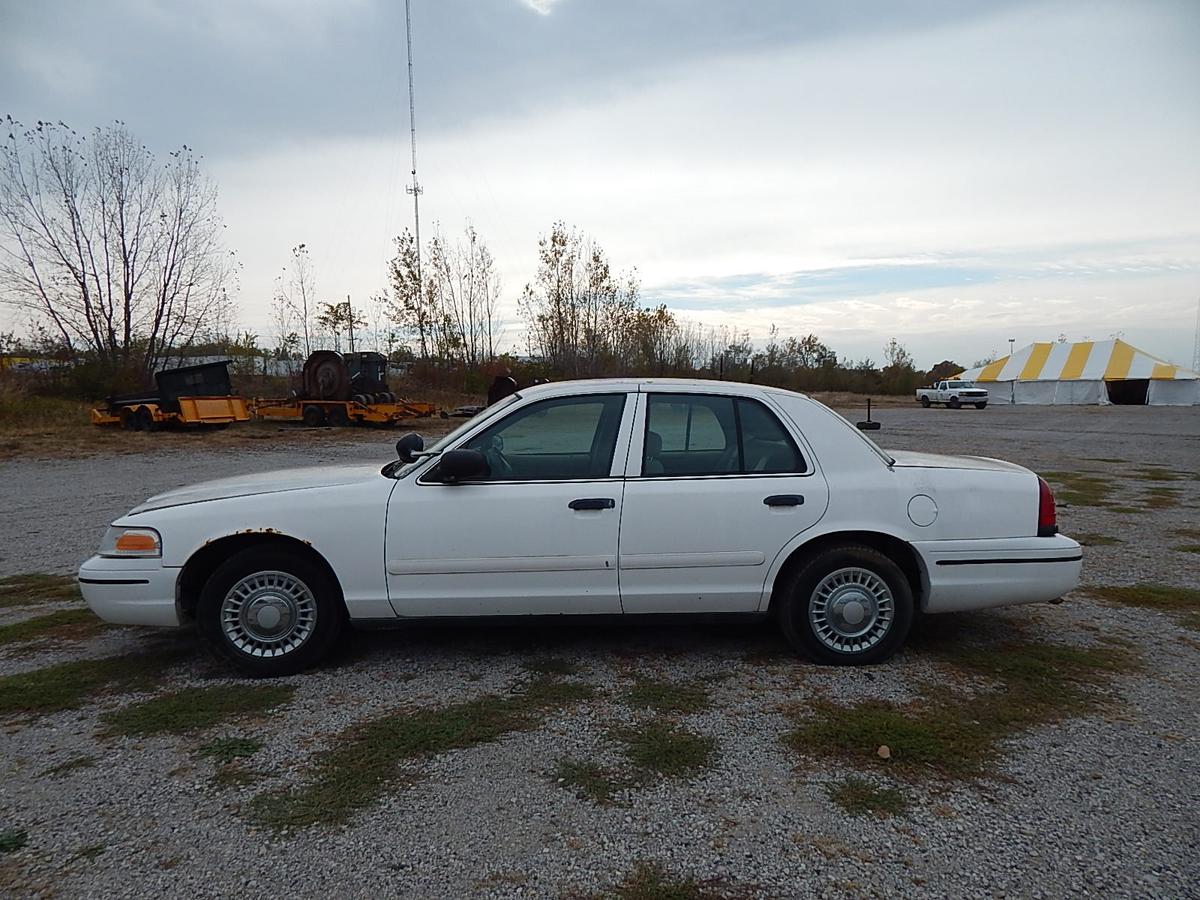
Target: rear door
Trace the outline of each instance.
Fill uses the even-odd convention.
[[[692,612],[745,612],[758,610],[770,564],[787,542],[819,521],[827,506],[828,488],[800,435],[792,432],[778,413],[758,398],[695,393],[652,392],[640,395],[627,476],[621,527],[619,565],[622,603],[625,613]]]

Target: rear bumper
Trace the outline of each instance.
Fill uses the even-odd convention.
[[[133,559],[114,559],[94,556],[81,566],[78,575],[81,593],[88,605],[101,619],[115,624],[157,626],[177,626],[181,624],[176,598],[176,585],[180,569],[162,567],[157,560]]]
[[[1054,600],[1078,586],[1082,563],[1082,549],[1078,543],[1062,534],[1053,537],[919,542],[914,545],[923,559],[929,581],[929,591],[923,610],[930,613],[971,610]]]

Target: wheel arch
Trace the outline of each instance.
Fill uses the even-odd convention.
[[[768,612],[773,613],[780,594],[794,573],[816,555],[833,546],[855,544],[869,547],[883,553],[898,565],[908,580],[913,593],[914,605],[917,610],[924,609],[928,595],[929,580],[927,571],[919,553],[909,542],[890,534],[868,530],[845,530],[824,533],[802,543],[791,551],[777,572],[771,585]]]
[[[325,557],[308,542],[277,532],[256,531],[239,533],[208,541],[191,555],[182,568],[177,583],[177,604],[181,619],[192,619],[203,586],[218,566],[238,552],[255,547],[286,550],[307,559],[322,569],[336,589],[338,602],[345,611],[345,602],[340,581],[336,573]]]

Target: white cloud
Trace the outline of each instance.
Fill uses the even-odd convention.
[[[562,0],[520,0],[522,5],[542,16],[549,15],[552,11]]]

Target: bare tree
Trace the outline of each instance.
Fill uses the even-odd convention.
[[[281,287],[280,294],[291,309],[294,316],[299,322],[305,356],[311,354],[314,325],[314,319],[317,314],[317,301],[315,295],[315,275],[309,251],[303,242],[292,248],[293,263],[290,270],[284,269],[287,275],[286,284]]]
[[[4,300],[50,326],[71,353],[89,352],[114,368],[149,374],[176,349],[188,345],[205,326],[227,309],[236,266],[221,244],[222,222],[216,210],[216,187],[200,172],[199,159],[186,147],[171,153],[164,165],[119,122],[83,137],[64,125],[41,122],[29,130],[7,116],[8,135],[0,150],[0,289]]]

